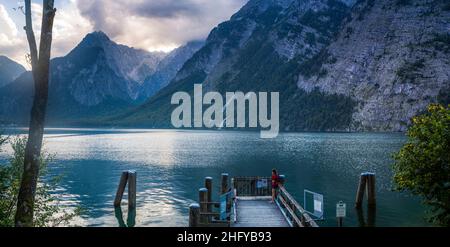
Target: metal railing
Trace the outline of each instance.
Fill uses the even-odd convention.
[[[254,197],[271,196],[271,177],[260,177],[254,176],[252,177],[234,177],[232,180],[232,185],[236,192],[236,197]]]

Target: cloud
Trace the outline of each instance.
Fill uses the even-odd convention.
[[[57,6],[57,11],[55,18],[53,31],[52,54],[53,57],[62,56],[66,54],[77,45],[77,44],[85,35],[93,30],[93,27],[89,21],[81,15],[74,0],[70,0],[61,5]],[[29,49],[25,32],[22,27],[25,25],[24,16],[22,12],[18,10],[13,10],[20,4],[12,4],[6,5],[0,4],[0,55],[5,55],[23,65],[28,69],[30,68],[26,61],[25,56],[29,53]],[[37,42],[39,43],[40,35],[42,12],[42,5],[36,3],[32,3],[33,30],[34,29]]]
[[[190,17],[201,14],[201,6],[194,1],[190,0],[179,1],[169,0],[163,0],[159,1],[146,1],[142,3],[132,6],[131,11],[141,16],[152,18],[171,18],[183,16]]]
[[[61,8],[57,8],[57,12],[55,16],[53,31],[53,46],[52,53],[53,57],[66,55],[69,51],[73,49],[83,38],[87,34],[93,30],[92,24],[85,18],[81,14],[79,10],[76,5],[76,2],[72,0]]]
[[[77,5],[82,15],[90,21],[96,30],[101,30],[107,33],[112,39],[122,43],[149,50],[169,50],[193,40],[206,38],[213,27],[227,19],[244,5],[247,0],[153,0],[117,0],[113,1],[107,0],[77,0]]]
[[[26,44],[23,41],[19,36],[18,30],[13,20],[8,13],[4,5],[0,4],[0,53],[12,58],[22,63],[25,61],[25,53],[23,53]],[[19,56],[22,55],[22,58]]]
[[[57,10],[54,23],[52,57],[62,56],[66,54],[78,44],[87,33],[100,30],[105,32],[115,41],[122,44],[151,51],[161,50],[168,51],[193,40],[204,39],[215,26],[222,22],[227,20],[249,0],[113,0],[59,0],[55,2]],[[5,55],[21,63],[26,66],[25,56],[29,51],[25,33],[23,29],[24,23],[24,15],[19,11],[14,11],[13,8],[18,6],[17,2],[13,1],[4,2],[0,3],[0,55]],[[42,14],[42,6],[35,1],[32,6],[35,33],[38,41]]]

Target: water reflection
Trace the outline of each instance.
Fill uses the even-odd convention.
[[[59,193],[63,201],[75,201],[87,211],[80,224],[91,226],[116,226],[122,223],[115,216],[121,216],[112,207],[118,178],[124,170],[136,170],[139,175],[137,185],[137,209],[140,213],[134,217],[134,222],[122,219],[123,225],[150,226],[186,226],[188,222],[188,205],[198,199],[198,188],[203,186],[204,177],[213,175],[214,181],[220,181],[220,174],[226,172],[232,176],[270,176],[271,168],[276,168],[287,177],[286,188],[299,203],[303,204],[303,190],[308,189],[324,195],[325,221],[319,223],[323,226],[336,226],[336,211],[334,201],[353,202],[360,174],[367,171],[377,172],[377,212],[367,213],[367,218],[359,217],[360,213],[352,209],[345,221],[346,226],[372,225],[383,226],[419,226],[428,224],[423,219],[424,209],[417,198],[404,194],[392,192],[391,153],[399,149],[405,141],[404,135],[388,134],[303,133],[283,133],[277,139],[266,140],[260,139],[258,133],[240,132],[146,130],[52,129],[46,131],[45,142],[47,151],[56,155],[55,160],[49,167],[50,175],[64,175]],[[0,162],[8,160],[13,151],[7,147],[0,155]],[[15,135],[23,132],[15,130],[8,133]]]
[[[358,219],[359,227],[375,227],[376,225],[376,211],[377,211],[376,207],[367,207],[367,221],[364,215],[364,211],[363,208],[359,208],[355,209]]]
[[[136,214],[137,210],[135,209],[129,209],[127,215],[127,223],[125,223],[123,216],[122,208],[120,207],[115,207],[114,212],[115,212],[115,216],[117,220],[119,228],[120,227],[134,227],[136,224]]]

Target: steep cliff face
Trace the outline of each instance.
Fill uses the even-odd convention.
[[[299,74],[298,87],[309,92],[316,88],[327,94],[337,94],[351,97],[357,104],[352,115],[352,130],[404,131],[407,127],[411,118],[425,109],[427,105],[434,102],[449,103],[448,99],[450,90],[450,5],[448,1],[420,1],[416,0],[402,1],[393,1],[367,0],[359,2],[354,8],[351,17],[343,26],[336,40],[327,47],[317,61],[319,65],[314,74]]]
[[[241,58],[250,60],[254,59],[245,52],[252,48],[251,46],[267,47],[267,53],[275,53],[281,59],[287,61],[301,57],[304,61],[320,51],[332,38],[337,27],[348,12],[348,7],[341,1],[310,0],[306,1],[286,0],[275,0],[263,1],[254,0],[249,2],[227,22],[222,23],[210,33],[205,46],[190,60],[186,64],[177,76],[176,81],[184,79],[191,74],[200,72],[206,75],[205,82],[215,81],[226,73],[239,72],[242,68],[231,67]]]
[[[318,0],[299,1],[295,0],[251,0],[228,21],[220,24],[212,30],[204,46],[187,61],[172,82],[164,89],[139,108],[111,120],[119,124],[139,124],[152,127],[170,127],[170,117],[173,107],[170,103],[171,96],[177,91],[191,92],[194,83],[203,83],[205,90],[216,90],[221,92],[238,91],[278,91],[281,95],[281,125],[284,130],[328,130],[348,127],[352,109],[352,102],[347,96],[323,95],[319,92],[308,93],[296,87],[298,72],[306,67],[304,63],[313,58],[332,41],[341,22],[350,12],[349,2]]]
[[[12,82],[16,79],[23,73],[25,72],[25,68],[21,65],[5,56],[0,56],[0,88]]]

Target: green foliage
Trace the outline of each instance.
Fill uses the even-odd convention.
[[[394,178],[396,189],[400,191],[411,191],[413,194],[422,196],[425,204],[429,205],[431,209],[430,221],[443,226],[450,226],[450,130],[450,108],[435,104],[428,107],[428,113],[414,118],[413,123],[408,132],[409,141],[403,147],[399,152],[394,155],[395,162],[393,168],[395,173]]]
[[[10,227],[14,226],[14,219],[17,201],[23,169],[25,150],[27,139],[23,137],[17,137],[11,141],[11,146],[14,152],[8,164],[0,164],[0,227]],[[53,177],[49,179],[42,179],[47,176],[47,164],[51,161],[53,157],[44,151],[40,161],[40,178],[38,182],[34,212],[34,225],[37,227],[57,226],[63,224],[67,225],[69,221],[80,214],[81,210],[77,209],[70,213],[62,209],[58,203],[58,199],[51,193],[56,187],[60,177]],[[6,143],[4,138],[0,137],[0,146]]]

